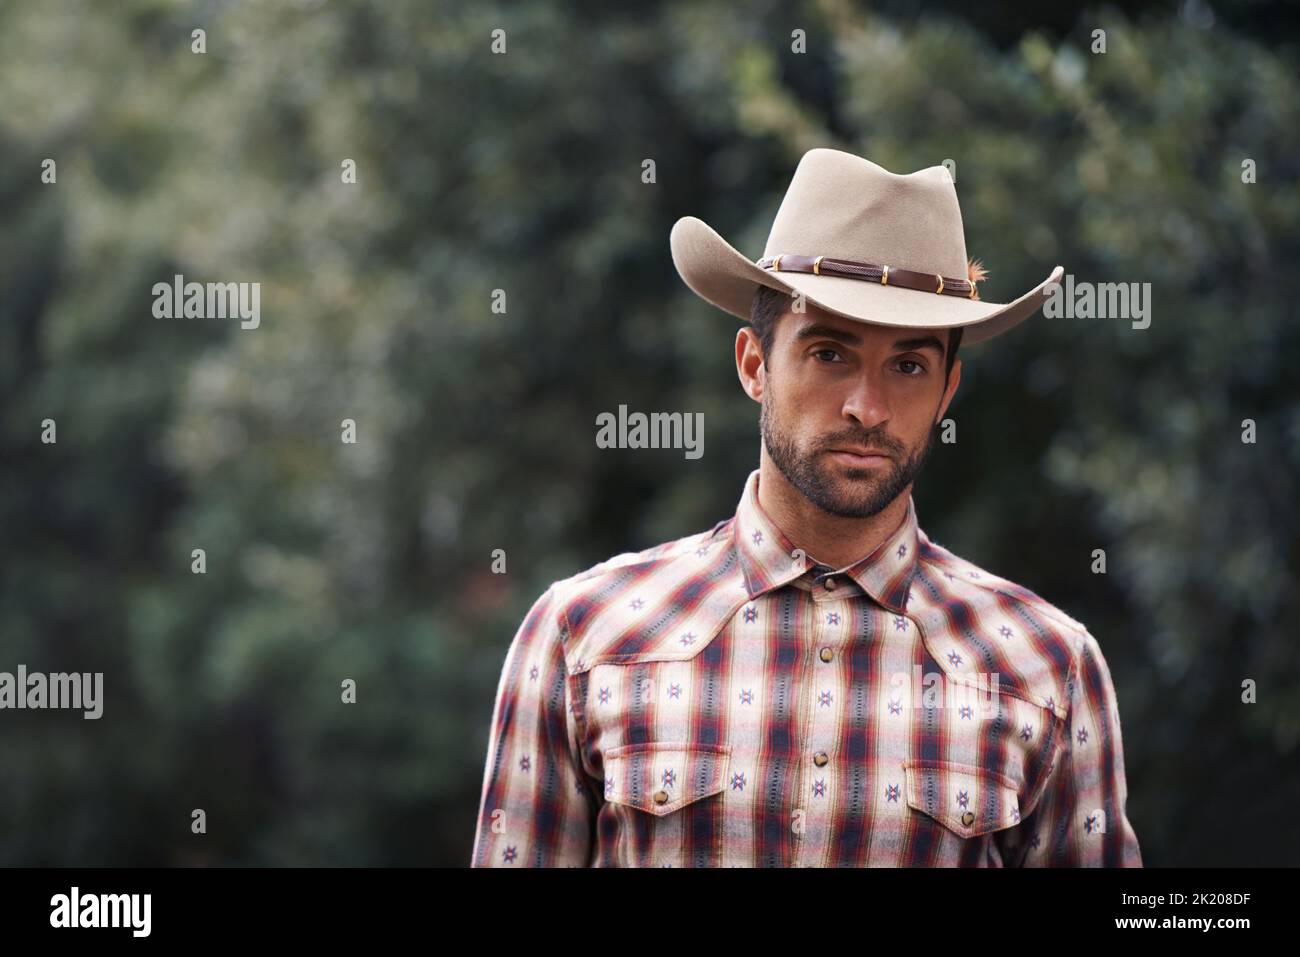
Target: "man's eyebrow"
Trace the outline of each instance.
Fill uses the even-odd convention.
[[[945,346],[939,338],[931,335],[908,339],[896,340],[892,348],[897,351],[917,351],[927,348],[934,348],[941,356],[945,354]]]
[[[815,323],[801,327],[795,334],[795,341],[821,337],[828,338],[854,346],[861,345],[863,341],[861,337],[854,333],[831,326],[819,323]]]

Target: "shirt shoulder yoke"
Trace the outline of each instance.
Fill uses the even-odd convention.
[[[681,659],[695,655],[727,618],[730,605],[745,597],[735,585],[744,583],[737,562],[730,556],[732,516],[709,529],[638,551],[621,553],[551,585],[557,613],[565,629],[564,646],[571,674],[583,671],[602,661]],[[675,643],[677,630],[692,634],[692,641],[680,646]],[[683,589],[691,593],[689,601],[665,602],[666,596],[683,594]],[[653,579],[653,589],[639,592],[637,582]]]
[[[962,583],[961,587],[978,589],[998,595],[1005,600],[1018,604],[1054,622],[1062,628],[1080,638],[1088,634],[1087,626],[1026,587],[995,574],[957,555],[922,534],[920,560],[955,587],[958,582]]]
[[[726,538],[732,519],[721,521],[711,529],[635,551],[624,552],[597,563],[564,579],[558,580],[551,586],[560,598],[599,590],[604,582],[610,578],[625,575],[631,571],[645,571],[680,560],[698,561],[702,556],[697,554],[701,548],[707,547],[706,555],[712,555],[720,540]]]

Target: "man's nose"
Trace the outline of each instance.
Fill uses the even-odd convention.
[[[891,413],[888,398],[881,382],[877,376],[863,375],[856,380],[849,394],[845,397],[841,413],[846,417],[854,419],[867,428],[872,428],[889,420]]]

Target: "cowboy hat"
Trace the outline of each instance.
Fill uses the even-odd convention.
[[[1064,273],[1058,264],[1044,281],[1008,304],[979,300],[976,286],[984,269],[968,259],[954,180],[944,166],[934,166],[908,174],[896,174],[854,154],[818,147],[803,154],[775,217],[762,258],[752,262],[700,219],[686,215],[676,222],[669,236],[673,261],[685,284],[704,300],[748,322],[756,285],[765,285],[805,299],[834,314],[863,322],[890,326],[936,328],[964,327],[963,342],[979,343],[1009,329],[1035,313]]]

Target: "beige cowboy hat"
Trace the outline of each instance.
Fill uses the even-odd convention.
[[[858,321],[892,326],[937,328],[964,327],[963,343],[978,343],[1008,330],[1037,311],[1064,273],[1059,264],[1043,282],[1008,304],[979,300],[976,283],[984,276],[983,266],[968,259],[955,185],[946,167],[934,166],[908,174],[895,174],[855,154],[817,147],[802,156],[773,223],[762,258],[751,262],[702,220],[687,215],[676,222],[669,236],[673,261],[685,284],[704,300],[747,322],[758,283],[804,298],[828,311]]]

